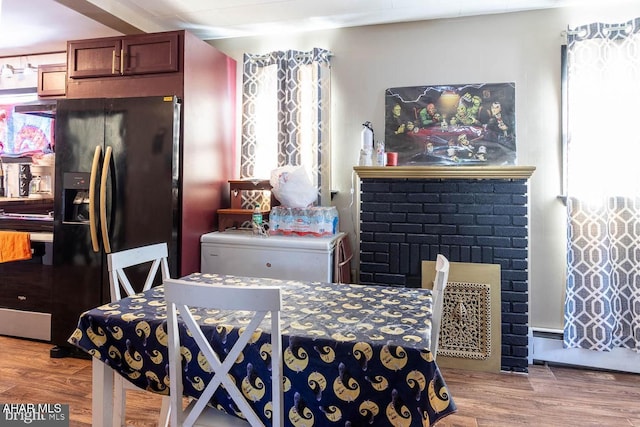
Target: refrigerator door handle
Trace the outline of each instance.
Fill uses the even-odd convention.
[[[89,198],[89,222],[92,247],[93,251],[97,253],[99,250],[99,245],[97,231],[95,199],[96,195],[95,194],[96,182],[101,151],[101,146],[96,146],[95,148],[90,177]]]
[[[112,147],[108,146],[105,151],[101,178],[100,193],[100,210],[101,230],[105,253],[107,254],[111,253],[111,250],[108,232],[107,221],[106,199],[107,187],[107,180],[109,173],[109,166],[112,155]]]

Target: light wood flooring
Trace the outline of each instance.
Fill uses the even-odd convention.
[[[640,427],[640,375],[536,365],[529,367],[529,375],[504,373],[494,374],[448,369],[441,369],[459,412],[442,420],[436,427],[515,426],[522,425],[552,427],[559,426],[583,427],[587,426]],[[91,426],[91,364],[89,360],[69,358],[53,359],[49,357],[50,344],[0,336],[0,403],[64,403],[70,405],[70,427]],[[155,426],[160,406],[159,397],[146,393],[129,392],[127,426]]]

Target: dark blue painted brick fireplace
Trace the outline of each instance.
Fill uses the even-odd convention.
[[[486,177],[484,172],[480,174],[481,179],[465,178],[466,174],[454,174],[452,178],[403,178],[401,173],[388,177],[381,168],[381,176],[359,172],[361,196],[360,215],[360,283],[395,286],[421,287],[421,260],[434,260],[439,252],[453,262],[464,262],[501,264],[502,371],[528,372],[528,336],[528,176],[520,178],[521,173],[516,173],[516,178]]]

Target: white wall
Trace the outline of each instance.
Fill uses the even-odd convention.
[[[66,53],[63,51],[58,53],[40,54],[24,56],[6,57],[0,58],[0,66],[7,64],[20,71],[13,76],[9,77],[0,77],[0,90],[6,90],[30,88],[36,88],[38,83],[37,71],[30,75],[25,75],[22,71],[29,65],[37,68],[38,65],[66,63]]]
[[[276,37],[251,37],[210,41],[213,45],[235,58],[239,65],[239,86],[241,82],[242,53],[265,53],[273,50],[327,48],[335,54],[332,60],[332,133],[333,189],[340,191],[334,202],[340,211],[341,230],[349,232],[355,240],[357,200],[350,207],[353,166],[357,163],[361,125],[366,120],[372,121],[376,139],[384,139],[384,90],[390,87],[471,83],[516,82],[517,141],[518,165],[537,167],[530,181],[530,305],[531,326],[561,330],[566,263],[565,242],[565,207],[558,198],[562,190],[560,70],[560,47],[565,41],[561,34],[566,28],[597,21],[618,23],[640,16],[640,2],[623,7],[608,3],[600,8],[570,8],[516,13],[331,30]]]

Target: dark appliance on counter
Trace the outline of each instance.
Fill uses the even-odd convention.
[[[0,197],[5,197],[5,193],[4,178],[5,180],[4,173],[4,166],[2,161],[2,157],[0,155]]]
[[[30,185],[33,177],[31,173],[31,168],[30,164],[20,164],[19,169],[19,197],[29,197],[29,192]]]
[[[189,150],[180,141],[180,101],[175,96],[107,99],[66,99],[58,101],[56,121],[56,181],[54,211],[53,293],[51,342],[56,346],[51,351],[51,357],[77,356],[67,341],[74,331],[81,312],[110,301],[106,254],[158,242],[168,242],[171,276],[176,277],[181,274],[180,259],[183,236],[192,235],[198,240],[201,231],[192,229],[185,212],[189,207],[180,205],[190,192],[199,192],[197,187],[184,185],[181,158],[183,150]]]

